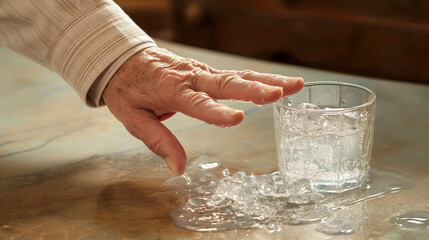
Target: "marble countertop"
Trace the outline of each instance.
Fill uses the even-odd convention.
[[[327,80],[350,82],[364,85],[377,93],[377,107],[373,153],[371,167],[393,170],[407,176],[416,183],[412,188],[366,202],[366,220],[357,234],[342,236],[329,236],[315,231],[308,225],[285,227],[284,231],[273,234],[263,230],[238,230],[221,232],[199,233],[176,228],[168,214],[187,202],[187,195],[177,186],[173,187],[164,183],[172,177],[163,160],[153,154],[140,142],[129,135],[121,124],[112,117],[106,108],[91,109],[85,106],[71,88],[56,74],[4,48],[0,48],[0,239],[423,239],[429,235],[429,230],[403,230],[386,221],[390,216],[412,209],[429,211],[429,86],[341,74],[245,58],[159,41],[160,45],[180,55],[200,60],[220,69],[245,69],[303,77],[306,81]],[[222,169],[258,174],[269,173],[277,170],[273,123],[272,106],[259,107],[245,103],[229,102],[228,105],[245,110],[246,117],[243,123],[234,128],[217,128],[179,114],[164,122],[181,141],[187,152],[189,172],[195,170],[196,160],[203,158],[214,159],[221,164],[216,170],[219,174]]]

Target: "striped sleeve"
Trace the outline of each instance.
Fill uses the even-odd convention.
[[[154,41],[142,30],[111,0],[0,0],[0,45],[5,46],[21,54],[30,58],[56,72],[68,82],[89,106],[97,106],[102,105],[101,94],[114,72],[130,57],[138,51],[155,45]]]

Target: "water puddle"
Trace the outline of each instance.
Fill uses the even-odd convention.
[[[224,169],[207,168],[204,166],[215,166],[208,163],[199,165],[198,171],[191,171],[188,176],[171,179],[164,184],[175,184],[184,178],[187,184],[184,190],[188,199],[187,203],[170,214],[176,227],[200,232],[255,228],[264,229],[270,232],[280,231],[282,225],[314,224],[315,230],[330,235],[352,234],[358,231],[364,218],[364,205],[359,203],[412,187],[413,182],[406,177],[394,172],[385,170],[371,170],[368,182],[361,188],[341,193],[323,193],[313,192],[309,181],[305,179],[292,183],[287,183],[278,172],[262,175],[248,175],[243,172],[236,172],[232,175],[230,170]]]
[[[341,235],[352,234],[358,231],[365,217],[363,205],[356,205],[354,206],[341,209],[332,212],[331,211],[332,215],[322,220],[319,224],[315,226],[315,230],[329,235]]]
[[[429,230],[429,212],[423,211],[410,211],[400,215],[391,217],[389,221],[399,227],[409,229],[425,230]]]

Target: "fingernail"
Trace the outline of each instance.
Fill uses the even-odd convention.
[[[242,110],[236,110],[235,108],[234,114],[231,114],[234,116],[241,115],[239,116],[244,115],[244,111]]]
[[[299,83],[297,82],[302,82],[304,81],[303,78],[299,77],[288,77],[286,81],[289,83],[294,84]]]
[[[173,159],[169,157],[166,157],[165,160],[166,163],[171,172],[172,172],[174,176],[179,176],[178,170],[176,165],[174,163]]]
[[[229,110],[225,111],[227,118],[225,122],[221,124],[215,124],[221,127],[229,127],[234,126],[238,124],[243,120],[244,116],[244,111],[240,110],[232,109],[227,109]]]
[[[283,92],[283,87],[276,87],[272,86],[268,89],[270,90],[265,92],[269,93],[264,97],[265,99],[266,100],[262,102],[269,101],[265,103],[276,101],[274,100],[276,100],[281,97],[282,97],[284,90]]]

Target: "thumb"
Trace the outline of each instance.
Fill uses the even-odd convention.
[[[184,173],[186,166],[186,154],[180,143],[167,127],[162,124],[154,114],[144,110],[133,110],[127,119],[131,119],[123,124],[129,132],[135,137],[141,140],[153,152],[165,160],[167,165],[173,174],[173,175],[178,176]]]

